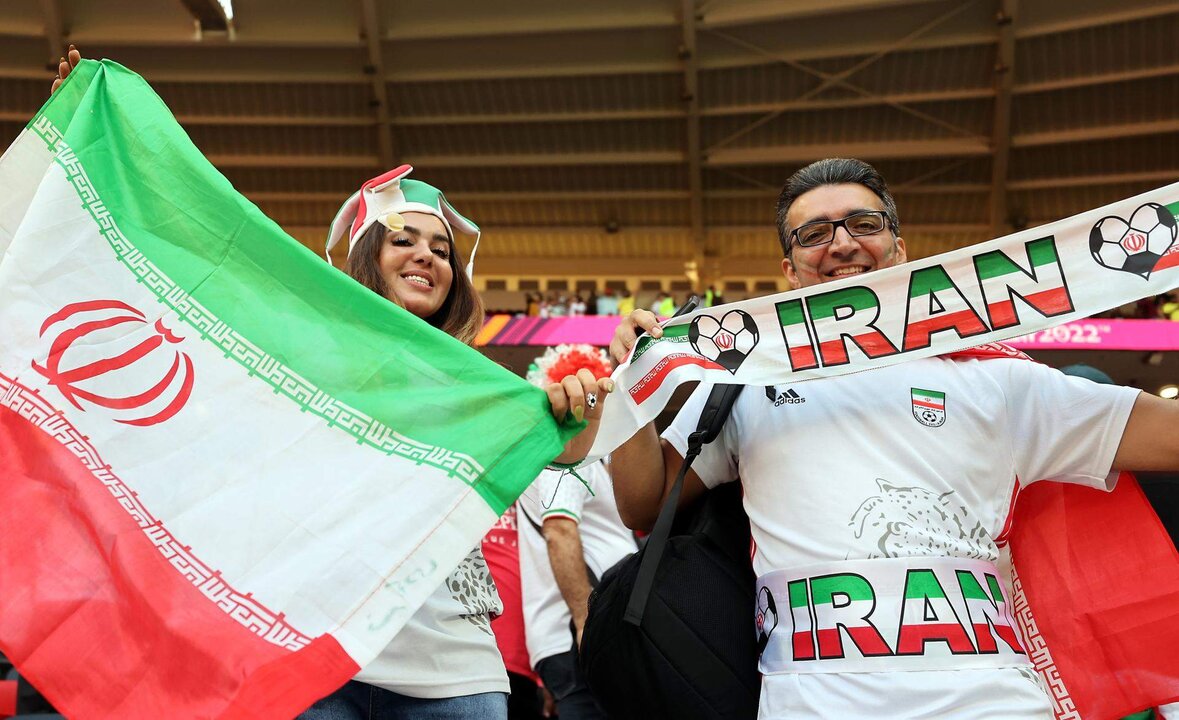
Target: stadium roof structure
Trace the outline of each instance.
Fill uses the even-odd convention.
[[[301,241],[318,251],[336,208],[362,181],[403,161],[417,166],[416,175],[446,189],[450,200],[485,229],[479,276],[682,277],[693,266],[705,280],[781,278],[773,218],[776,193],[789,173],[815,159],[833,155],[862,157],[878,166],[895,190],[911,257],[931,255],[1079,212],[1179,179],[1179,1],[1163,0],[596,0],[591,2],[444,0],[235,0],[231,19],[217,0],[8,0],[0,6],[0,143],[6,146],[45,99],[55,63],[67,43],[76,43],[88,57],[111,57],[144,75],[165,99],[196,143],[239,189]]]

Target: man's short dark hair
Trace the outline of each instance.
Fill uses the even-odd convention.
[[[794,201],[807,192],[821,186],[853,183],[863,185],[880,198],[892,232],[897,237],[900,233],[900,226],[895,202],[887,187],[885,180],[875,168],[862,160],[843,158],[830,158],[817,161],[799,170],[788,179],[778,198],[776,214],[778,234],[784,255],[789,255],[790,247],[789,231],[786,225],[786,217]]]

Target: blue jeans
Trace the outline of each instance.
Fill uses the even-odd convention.
[[[330,695],[318,701],[296,719],[299,720],[507,720],[507,694],[494,692],[448,698],[432,699],[414,698],[356,681],[351,681]]]

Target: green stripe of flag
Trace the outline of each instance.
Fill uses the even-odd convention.
[[[905,588],[905,599],[919,599],[924,597],[937,598],[945,598],[945,593],[933,572],[929,570],[909,570]]]
[[[801,299],[782,302],[776,304],[776,309],[778,313],[779,321],[782,326],[787,327],[804,323],[806,319],[802,307]]]
[[[961,570],[956,571],[961,591],[965,599],[969,599],[990,601],[992,599],[987,596],[981,585],[972,572]]]
[[[1000,252],[992,252],[975,258],[975,263],[979,277],[984,280],[1023,271],[1020,265]],[[1055,263],[1059,260],[1051,238],[1044,238],[1027,244],[1027,250],[1033,269],[1039,267]]]
[[[866,288],[855,286],[820,295],[813,296],[807,300],[807,305],[815,321],[834,317],[836,308],[845,307],[850,307],[856,311],[860,311],[878,307],[878,299],[872,291]]]
[[[875,594],[870,584],[863,577],[856,575],[843,574],[819,577],[811,579],[811,588],[814,605],[833,603],[835,594],[846,595],[850,601],[865,601],[875,599]]]
[[[953,282],[943,267],[939,265],[929,267],[917,270],[911,275],[909,293],[910,297],[922,297],[934,292],[938,292],[954,288]]]
[[[940,402],[945,400],[945,394],[942,392],[929,390],[925,390],[917,388],[912,388],[912,394],[915,399]]]
[[[632,357],[632,362],[636,360],[655,344],[663,341],[678,342],[686,342],[690,327],[690,323],[678,324],[680,325],[667,326],[663,328],[663,333],[660,338],[654,338],[649,335],[642,336],[638,341]]]
[[[806,607],[808,603],[806,580],[794,581],[788,583],[789,602],[791,607],[796,608]]]
[[[62,132],[121,232],[136,251],[122,257],[125,266],[230,359],[251,367],[245,360],[260,352],[273,358],[279,376],[258,377],[295,402],[292,408],[324,415],[328,422],[347,427],[349,419],[322,411],[333,399],[420,443],[470,454],[487,472],[472,484],[496,512],[502,512],[542,468],[537,458],[553,458],[576,429],[559,429],[550,419],[545,394],[479,354],[346,277],[287,234],[244,197],[202,156],[153,90],[140,77],[116,63],[84,61],[30,123],[30,128],[43,116]],[[217,325],[199,322],[185,307],[188,296],[218,319]],[[153,281],[154,274],[143,270],[139,253],[176,285]],[[321,395],[301,397],[300,386],[314,387]]]

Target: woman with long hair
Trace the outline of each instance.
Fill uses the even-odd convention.
[[[492,615],[499,613],[502,607],[480,548],[475,548],[423,605],[379,657],[342,688],[312,706],[300,716],[304,720],[338,720],[395,718],[506,718],[509,681],[489,623]],[[349,248],[346,272],[359,283],[463,343],[472,344],[484,320],[482,302],[460,260],[453,233],[463,231],[478,237],[478,227],[453,209],[439,189],[408,177],[413,168],[404,165],[370,180],[344,204],[332,223],[326,249],[347,238]]]

